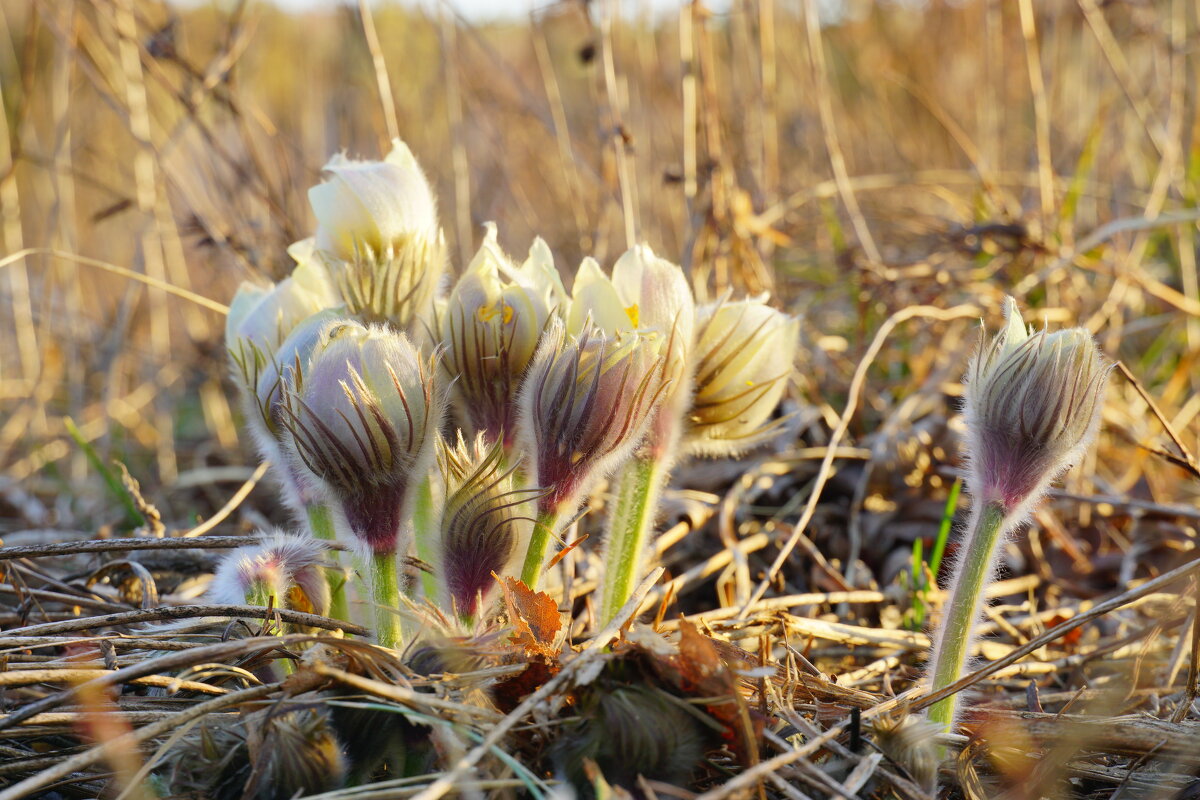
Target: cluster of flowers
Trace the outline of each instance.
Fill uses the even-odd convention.
[[[290,277],[271,287],[242,286],[231,305],[226,334],[250,429],[264,459],[275,467],[286,501],[315,539],[342,539],[363,558],[379,644],[394,646],[402,639],[396,611],[404,594],[424,596],[467,624],[486,615],[496,576],[516,575],[536,589],[562,527],[603,479],[610,478],[600,621],[612,619],[645,571],[644,558],[662,487],[680,455],[735,455],[780,433],[781,420],[775,417],[798,347],[798,322],[756,298],[697,305],[681,268],[640,244],[619,257],[609,276],[589,257],[578,267],[568,293],[547,244],[537,238],[520,265],[503,252],[490,225],[482,246],[448,293],[441,293],[448,258],[431,188],[407,147],[398,141],[384,162],[353,162],[337,156],[325,167],[330,179],[309,191],[318,226],[315,236],[289,248],[296,265]],[[996,570],[998,543],[1025,520],[1052,481],[1083,454],[1096,434],[1109,369],[1086,329],[1032,332],[1010,297],[1005,330],[981,345],[966,374],[965,407],[968,488],[974,500],[930,658],[926,683],[937,693],[958,679],[967,664],[985,588]],[[348,619],[341,568],[327,568],[313,537],[276,535],[225,560],[215,585],[228,602],[278,603]],[[397,566],[410,552],[431,568],[425,581],[406,587]],[[953,724],[958,704],[952,695],[933,705],[928,718],[944,728]]]
[[[396,613],[401,591],[419,592],[467,622],[485,613],[496,575],[516,574],[536,589],[560,528],[605,477],[614,480],[606,542],[603,615],[611,618],[640,578],[659,493],[679,454],[736,454],[779,433],[780,420],[773,418],[791,372],[798,342],[798,321],[768,306],[764,297],[697,305],[681,268],[640,245],[620,256],[608,277],[593,258],[582,261],[568,293],[547,244],[537,238],[520,265],[502,251],[490,224],[481,248],[448,292],[446,249],[431,188],[408,148],[398,140],[384,162],[351,161],[337,155],[326,167],[328,179],[308,193],[318,224],[315,236],[290,247],[294,272],[274,287],[242,285],[231,305],[225,337],[243,397],[247,425],[263,458],[273,465],[287,503],[315,537],[352,543],[368,568],[379,643],[395,646],[401,634]],[[272,540],[257,553],[233,554],[217,586],[261,601],[265,585],[273,586],[281,603],[295,578],[261,578],[256,562],[279,572],[281,540]],[[313,609],[344,616],[343,573],[330,570],[327,606],[308,600]],[[410,552],[432,568],[422,585],[405,586],[397,567]],[[312,570],[313,557],[290,558]]]

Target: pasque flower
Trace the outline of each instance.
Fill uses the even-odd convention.
[[[1014,299],[1005,298],[1006,328],[990,342],[982,345],[968,369],[965,391],[966,451],[969,468],[968,485],[977,503],[1001,505],[1009,516],[1019,516],[1044,493],[1050,482],[1077,461],[1094,437],[1099,425],[1102,396],[1110,367],[1104,364],[1090,333],[1081,327],[1052,333],[1033,332],[1024,325]]]
[[[499,441],[488,444],[482,433],[468,446],[460,433],[454,446],[439,439],[438,461],[445,490],[445,502],[440,523],[439,570],[445,591],[455,612],[463,618],[472,619],[495,587],[494,574],[504,574],[517,553],[521,534],[517,523],[530,520],[521,516],[520,509],[539,491],[514,488],[514,467],[504,468],[504,452]]]
[[[283,384],[283,420],[288,432],[288,450],[322,487],[355,537],[372,553],[395,552],[411,490],[432,462],[436,432],[444,410],[443,392],[435,371],[403,334],[346,321],[326,328],[322,343],[312,355],[302,381]]]
[[[268,359],[297,324],[317,312],[337,306],[340,300],[323,267],[311,261],[304,261],[297,265],[290,276],[277,284],[265,287],[245,282],[240,286],[231,302],[226,320],[225,338],[226,348],[238,365],[257,356],[261,360]]]
[[[550,314],[567,299],[548,247],[540,238],[535,240],[524,263],[518,268],[498,246],[495,226],[490,223],[482,246],[450,294],[439,315],[442,340],[446,348],[444,366],[455,379],[454,387],[461,411],[473,431],[485,434],[490,441],[504,437],[509,445],[515,435],[516,397],[520,380],[534,354]]]
[[[538,517],[521,577],[531,588],[536,584],[553,527],[560,515],[574,510],[587,490],[633,452],[645,433],[668,385],[663,373],[662,334],[629,332],[609,337],[589,324],[576,336],[568,336],[564,324],[556,317],[551,322],[526,375],[520,398],[520,432],[528,458],[530,479],[545,492],[538,500]]]
[[[409,148],[398,138],[384,161],[352,161],[339,154],[333,157],[324,168],[330,179],[310,189],[309,199],[318,222],[314,249],[323,256],[336,285],[351,312],[374,321],[387,321],[406,329],[429,304],[445,266],[445,245],[437,220],[436,205],[432,190]]]
[[[276,530],[263,535],[260,544],[241,547],[223,557],[215,573],[210,595],[217,603],[264,605],[272,598],[276,607],[324,615],[328,613],[330,605],[330,592],[322,566],[325,545],[310,537]]]
[[[985,588],[994,576],[999,541],[1021,524],[1053,480],[1080,458],[1098,431],[1102,401],[1110,367],[1105,364],[1089,331],[1079,328],[1054,333],[1030,331],[1023,323],[1014,299],[1005,299],[1006,328],[989,342],[983,342],[967,370],[964,412],[966,425],[967,487],[973,498],[971,517],[964,532],[948,598],[934,640],[926,676],[933,692],[945,688],[960,678],[968,658]],[[945,729],[953,725],[957,715],[958,695],[951,695],[930,706],[929,719]]]
[[[370,557],[372,597],[376,613],[376,633],[379,643],[390,648],[400,641],[400,628],[394,610],[400,600],[396,557],[406,549],[407,524],[414,510],[414,493],[429,468],[445,401],[435,364],[426,362],[405,336],[385,328],[348,323],[327,329],[301,383],[283,384],[284,416],[289,454],[305,467],[325,495],[342,529],[347,529]]]
[[[698,309],[695,392],[688,417],[687,448],[695,453],[709,455],[736,455],[752,447],[777,432],[777,426],[768,423],[786,388],[788,378],[792,371],[799,340],[799,321],[768,306],[764,296],[739,301],[721,300]]]
[[[633,455],[633,461],[617,478],[605,537],[606,569],[601,606],[601,624],[616,614],[641,576],[644,556],[657,513],[658,501],[675,459],[692,388],[695,309],[691,289],[679,265],[656,256],[649,246],[638,245],[625,252],[614,265],[611,279],[605,277],[594,260],[584,261],[575,278],[569,321],[576,328],[591,322],[610,335],[633,331],[655,339],[663,359],[664,388],[644,441]]]

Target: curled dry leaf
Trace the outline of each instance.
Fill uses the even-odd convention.
[[[507,617],[513,630],[510,640],[515,644],[524,648],[529,655],[541,655],[551,659],[555,656],[554,641],[561,627],[561,620],[556,603],[549,595],[531,590],[523,581],[508,576],[500,580]]]

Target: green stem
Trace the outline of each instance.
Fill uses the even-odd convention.
[[[1005,510],[999,504],[989,503],[976,513],[962,547],[960,558],[955,568],[952,589],[944,607],[929,668],[931,690],[936,691],[956,682],[961,676],[971,650],[972,634],[980,610],[984,589],[994,575],[993,562],[996,550],[1005,526]],[[956,717],[959,695],[955,694],[939,701],[929,708],[928,718],[946,730],[950,729]]]
[[[345,592],[346,574],[340,563],[340,555],[335,551],[331,551],[330,556],[337,566],[325,568],[325,577],[330,590],[331,602],[329,612],[330,617],[338,620],[349,621],[349,608]],[[313,537],[323,541],[334,541],[336,537],[332,515],[328,506],[320,503],[315,503],[306,507],[308,520]]]
[[[374,608],[377,643],[384,647],[395,649],[402,641],[399,617],[396,612],[399,602],[399,589],[396,556],[393,552],[372,554],[370,567],[371,577],[371,591]]]
[[[281,608],[281,598],[273,597],[275,593],[262,580],[255,580],[244,594],[245,601],[247,605],[259,607],[268,607],[274,598],[274,608]],[[291,675],[295,671],[290,659],[282,657],[280,665],[284,675]],[[292,626],[284,626],[290,629]]]
[[[537,516],[522,569],[521,576],[522,581],[531,589],[536,589],[539,583],[549,543],[558,520],[558,515],[556,511],[540,511]]]
[[[606,568],[600,617],[601,628],[608,623],[628,600],[637,581],[641,576],[646,545],[654,523],[660,491],[667,475],[664,461],[647,456],[635,458],[626,468],[619,479],[616,498],[610,520],[608,541],[605,558]]]
[[[418,557],[440,573],[438,552],[438,536],[432,477],[431,473],[425,477],[417,487],[414,502],[413,521],[415,546]],[[439,599],[437,575],[421,570],[421,581],[426,598],[436,603]]]

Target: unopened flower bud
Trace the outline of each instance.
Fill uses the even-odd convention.
[[[283,384],[284,423],[288,431],[286,442],[289,453],[312,474],[347,527],[373,554],[395,553],[403,524],[410,512],[412,490],[424,475],[433,456],[435,437],[446,404],[434,366],[426,362],[405,336],[383,328],[347,323],[327,332],[327,342],[313,354],[301,385]]]
[[[778,431],[769,421],[785,390],[798,346],[799,321],[767,306],[763,297],[737,301],[720,301],[699,308],[696,353],[695,395],[689,416],[688,447],[692,452],[709,455],[735,455],[760,443]]]
[[[455,379],[454,389],[461,401],[461,410],[475,432],[484,433],[491,441],[503,435],[510,442],[515,432],[515,401],[520,380],[534,354],[551,311],[565,298],[549,249],[541,239],[536,239],[524,264],[518,269],[498,247],[495,225],[490,225],[482,246],[451,293],[440,315],[442,339],[446,346],[445,367]]]
[[[276,607],[323,615],[329,613],[330,591],[321,564],[325,548],[322,543],[308,536],[289,534],[282,531],[274,531],[263,535],[260,544],[242,547],[228,553],[221,561],[215,574],[210,594],[217,603],[239,605],[247,602],[263,606],[273,596]]]
[[[401,328],[409,327],[418,314],[425,312],[445,266],[445,244],[437,221],[436,206],[431,188],[407,145],[397,139],[385,161],[352,161],[339,154],[324,167],[331,179],[309,190],[309,200],[318,221],[314,247],[323,257],[349,311],[375,321],[389,321]]]
[[[646,449],[658,460],[673,459],[682,430],[685,412],[691,400],[695,367],[694,352],[695,305],[690,286],[680,266],[655,255],[648,245],[639,245],[626,252],[614,265],[612,279],[619,295],[640,328],[658,330],[666,339],[663,348],[665,378],[669,383],[647,439]]]
[[[553,318],[527,374],[521,393],[521,430],[526,452],[532,457],[532,480],[548,492],[538,501],[541,512],[573,509],[590,486],[627,458],[641,440],[669,382],[664,379],[661,334],[626,333],[609,337],[589,325],[576,337],[568,337],[564,323]]]
[[[460,431],[455,447],[439,439],[438,460],[446,495],[440,527],[440,571],[453,608],[462,617],[473,618],[496,585],[493,574],[504,574],[518,552],[520,507],[538,491],[514,489],[513,475],[515,467],[505,470],[503,463],[504,454],[499,442],[488,445],[480,434],[469,447],[464,441]]]
[[[1005,299],[1006,327],[989,342],[982,343],[967,371],[964,406],[970,488],[977,503],[1001,505],[1009,517],[1023,513],[1057,477],[1078,459],[1098,431],[1103,393],[1111,367],[1105,364],[1090,333],[1084,328],[1034,333],[1023,324],[1015,300]]]

